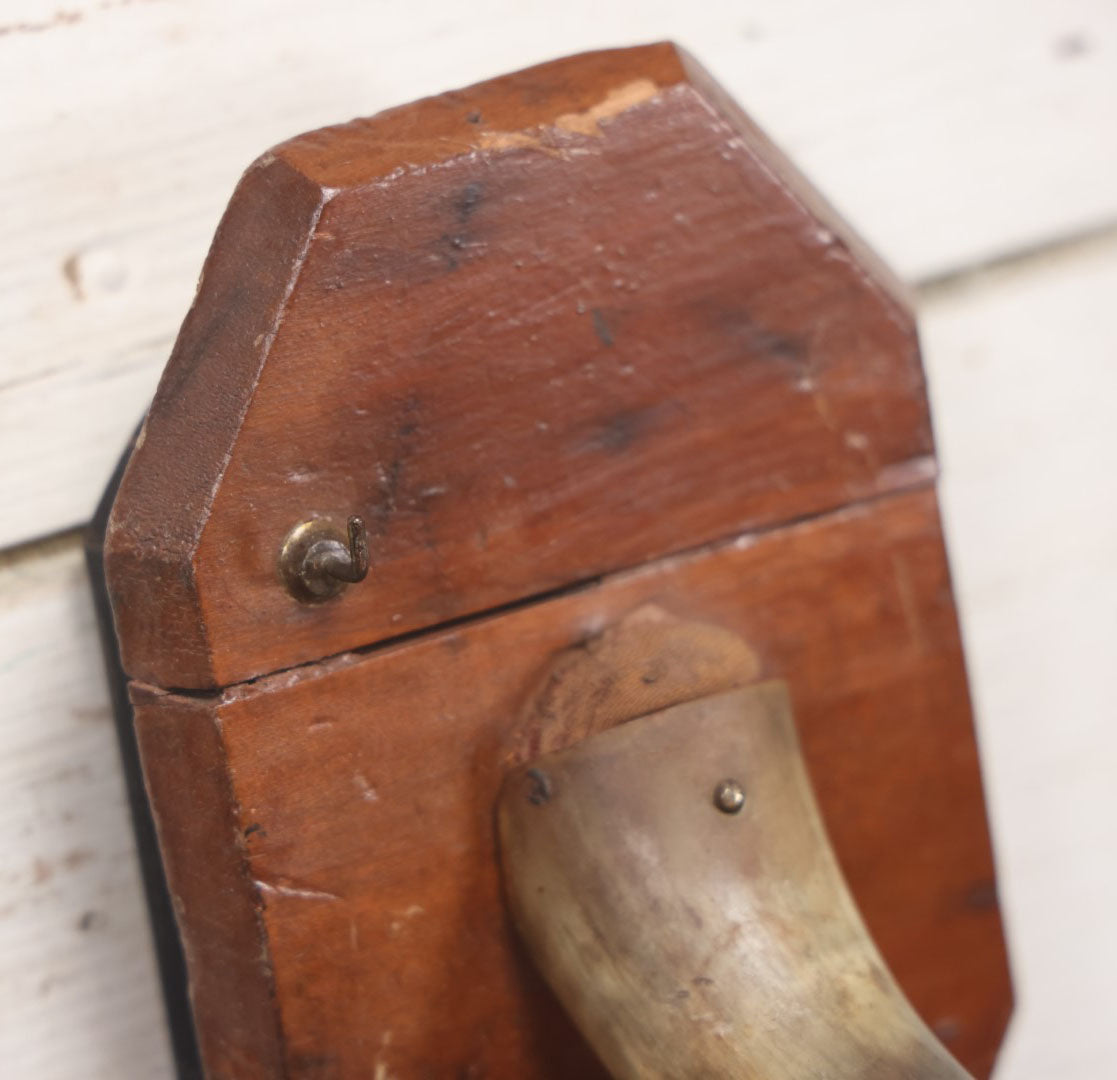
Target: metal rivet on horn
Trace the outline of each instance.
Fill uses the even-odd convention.
[[[737,814],[745,804],[745,791],[742,785],[732,778],[720,781],[714,791],[713,800],[714,804],[718,809],[727,814]]]

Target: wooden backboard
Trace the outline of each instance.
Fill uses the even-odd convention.
[[[291,141],[259,159],[239,186],[210,252],[199,290],[118,491],[104,540],[105,566],[146,779],[187,959],[201,1054],[212,1076],[591,1076],[588,1053],[522,955],[503,909],[491,812],[529,701],[554,656],[646,605],[736,632],[757,650],[765,674],[788,682],[811,775],[841,865],[882,952],[915,1006],[971,1071],[987,1075],[1012,1007],[968,696],[934,493],[933,447],[912,316],[896,284],[760,133],[684,54],[668,45],[576,57]],[[340,522],[357,513],[368,523],[371,574],[326,604],[303,605],[285,589],[276,562],[288,532],[305,519]]]

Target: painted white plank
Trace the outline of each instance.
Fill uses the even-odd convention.
[[[998,1080],[1094,1080],[1117,1075],[1117,1034],[1110,1017],[1117,994],[1117,749],[1113,679],[1117,641],[1117,434],[1117,328],[1111,316],[1117,289],[1117,234],[1048,256],[1043,264],[1009,268],[933,293],[926,306],[923,327],[944,477],[942,492],[974,691],[1018,993],[1017,1015]]]
[[[170,1077],[171,1069],[167,1037],[92,610],[77,540],[53,545],[42,554],[0,567],[0,699],[4,704],[0,735],[0,935],[0,1074],[11,1078],[111,1080]]]
[[[938,0],[776,0],[600,4],[594,0],[478,0],[467,5],[431,0],[388,3],[282,0],[131,2],[127,0],[6,0],[0,20],[0,311],[0,548],[85,520],[116,453],[143,410],[187,304],[213,227],[241,169],[265,147],[291,134],[579,49],[671,37],[692,48],[904,275],[919,279],[1117,218],[1117,7],[1109,0]]]

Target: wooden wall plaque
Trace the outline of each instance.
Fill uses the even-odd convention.
[[[987,1077],[1012,1006],[965,674],[934,491],[933,446],[913,316],[898,285],[737,107],[676,47],[658,45],[578,56],[289,141],[247,171],[218,230],[192,307],[115,496],[103,543],[104,566],[150,802],[185,953],[201,1058],[211,1078],[589,1077],[603,1074],[520,948],[502,899],[493,816],[496,796],[530,725],[551,722],[529,704],[554,659],[644,608],[736,633],[756,651],[762,675],[787,682],[810,775],[840,864],[876,942],[915,1008],[969,1070]],[[285,540],[301,522],[340,530],[356,515],[367,527],[369,574],[324,603],[304,603],[287,589],[278,564]]]

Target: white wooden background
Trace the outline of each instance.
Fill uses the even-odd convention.
[[[212,229],[241,169],[261,150],[288,135],[580,49],[673,37],[698,55],[901,273],[917,285],[945,479],[943,493],[973,681],[1020,1001],[997,1080],[1108,1080],[1117,1070],[1117,709],[1117,420],[1117,4],[1112,0],[773,0],[690,2],[357,0],[0,0],[0,838],[0,1076],[52,1080],[169,1077],[169,1058],[78,537],[124,440],[142,412],[189,299]]]

